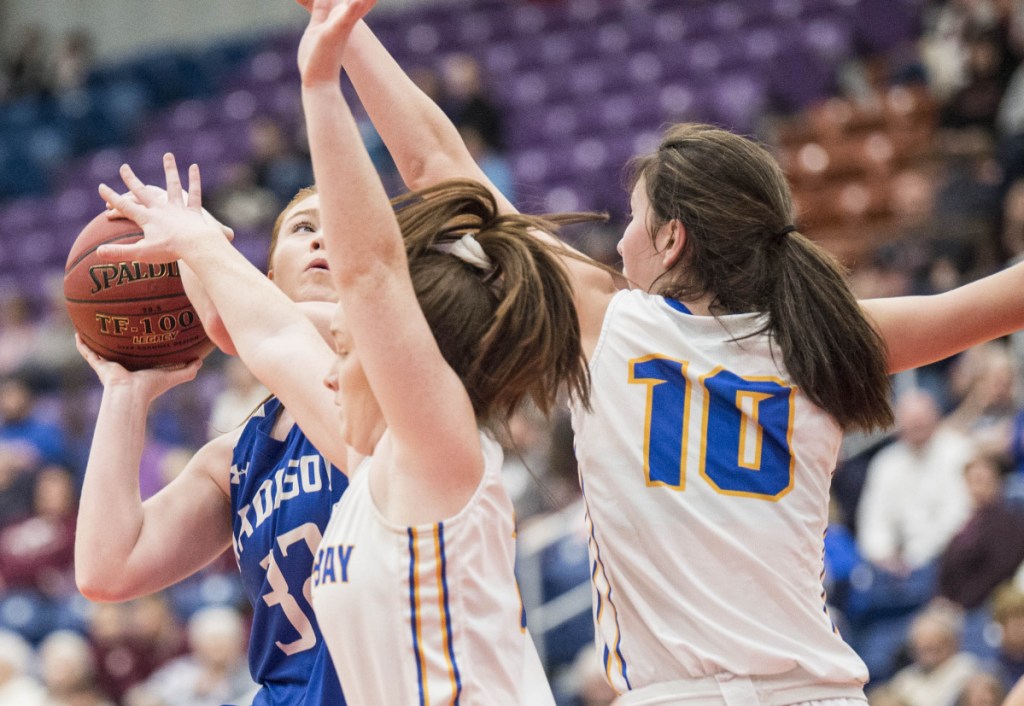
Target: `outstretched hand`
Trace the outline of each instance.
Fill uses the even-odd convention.
[[[145,185],[126,164],[121,167],[120,174],[130,193],[119,194],[105,184],[100,184],[99,193],[112,209],[135,221],[143,229],[144,237],[133,244],[109,244],[101,246],[96,253],[107,260],[132,260],[151,263],[167,262],[180,259],[190,244],[215,234],[222,237],[223,232],[219,223],[203,211],[201,201],[201,184],[198,166],[193,164],[189,170],[189,186],[186,198],[173,154],[167,153],[163,160],[166,182],[166,192],[160,188]]]
[[[377,0],[296,0],[310,12],[310,20],[299,45],[298,60],[303,86],[309,86],[321,83],[337,84],[340,80],[340,74],[345,47],[354,27],[373,7]]]

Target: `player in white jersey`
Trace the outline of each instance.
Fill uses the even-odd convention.
[[[586,400],[588,377],[568,274],[553,249],[530,234],[533,229],[555,229],[551,220],[501,214],[487,188],[467,180],[448,182],[409,195],[392,210],[339,87],[341,57],[349,31],[372,1],[338,5],[316,2],[299,53],[305,110],[328,259],[341,303],[331,328],[337,358],[324,387],[312,371],[265,371],[263,381],[286,401],[304,427],[304,409],[297,395],[315,398],[332,390],[341,415],[340,438],[370,458],[353,473],[350,488],[338,504],[317,554],[312,578],[314,607],[347,698],[353,703],[378,705],[452,702],[464,704],[553,704],[553,697],[526,626],[514,574],[514,521],[512,505],[500,480],[501,449],[485,428],[501,425],[521,402],[531,398],[543,411],[553,406],[562,387],[581,402]],[[258,302],[246,316],[231,316],[220,301],[246,275],[234,264],[240,257],[201,215],[175,198],[155,200],[127,169],[124,180],[140,203],[102,191],[143,227],[145,237],[137,244],[101,248],[101,256],[184,260],[207,286],[244,358],[254,329],[267,333],[266,319],[281,321],[285,338],[303,319],[293,305],[265,282],[247,281],[248,295]],[[168,191],[179,179],[172,160],[168,160]]]
[[[638,161],[631,196],[633,217],[619,244],[630,292],[611,274],[571,253],[564,259],[574,279],[582,334],[594,381],[594,408],[573,410],[591,543],[597,642],[608,680],[622,695],[622,704],[758,704],[864,703],[865,666],[836,633],[827,614],[821,580],[828,491],[842,430],[890,425],[887,374],[930,362],[1024,326],[1024,266],[1017,266],[952,292],[931,297],[855,302],[834,262],[795,229],[788,185],[773,158],[754,142],[708,126],[682,124],[668,129],[658,151]],[[358,26],[348,48],[344,65],[408,186],[416,189],[456,175],[486,180],[448,119],[402,72],[364,25]],[[512,205],[496,192],[503,210],[514,213]]]

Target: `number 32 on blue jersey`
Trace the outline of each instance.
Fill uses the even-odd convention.
[[[647,386],[644,450],[644,470],[648,486],[662,485],[684,490],[692,457],[691,446],[699,448],[697,471],[718,493],[775,501],[787,494],[793,485],[794,458],[791,450],[795,388],[776,378],[763,377],[743,378],[719,367],[699,378],[701,403],[694,402],[694,383],[686,376],[690,363],[658,355],[651,355],[629,361],[629,383]],[[700,414],[698,438],[690,438],[691,414]]]

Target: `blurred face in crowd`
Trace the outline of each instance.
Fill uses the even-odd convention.
[[[977,458],[968,463],[964,471],[967,488],[974,508],[984,507],[996,502],[1000,498],[1003,486],[999,470],[984,458]]]
[[[957,648],[957,638],[947,627],[937,620],[925,618],[915,624],[911,631],[910,639],[911,649],[915,663],[925,672],[931,671],[956,654]]]
[[[1024,613],[1017,613],[1008,617],[1001,622],[1002,633],[1000,647],[1000,651],[1005,655],[1018,660],[1024,660]]]
[[[918,450],[922,449],[932,437],[940,419],[940,413],[934,398],[924,392],[914,391],[902,395],[897,402],[895,413],[900,439],[913,449]]]
[[[1004,691],[998,679],[991,674],[981,673],[972,677],[965,686],[958,701],[956,706],[1000,706],[1005,695]]]
[[[0,383],[0,418],[7,422],[16,422],[21,421],[28,417],[32,406],[32,396],[28,386],[19,380],[9,379]]]

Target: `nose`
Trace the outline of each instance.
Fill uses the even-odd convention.
[[[616,250],[620,257],[623,255],[623,242],[621,238],[617,243],[616,246]]]
[[[314,239],[311,242],[310,246],[312,251],[320,250],[324,248],[324,244],[322,235],[318,233]]]

